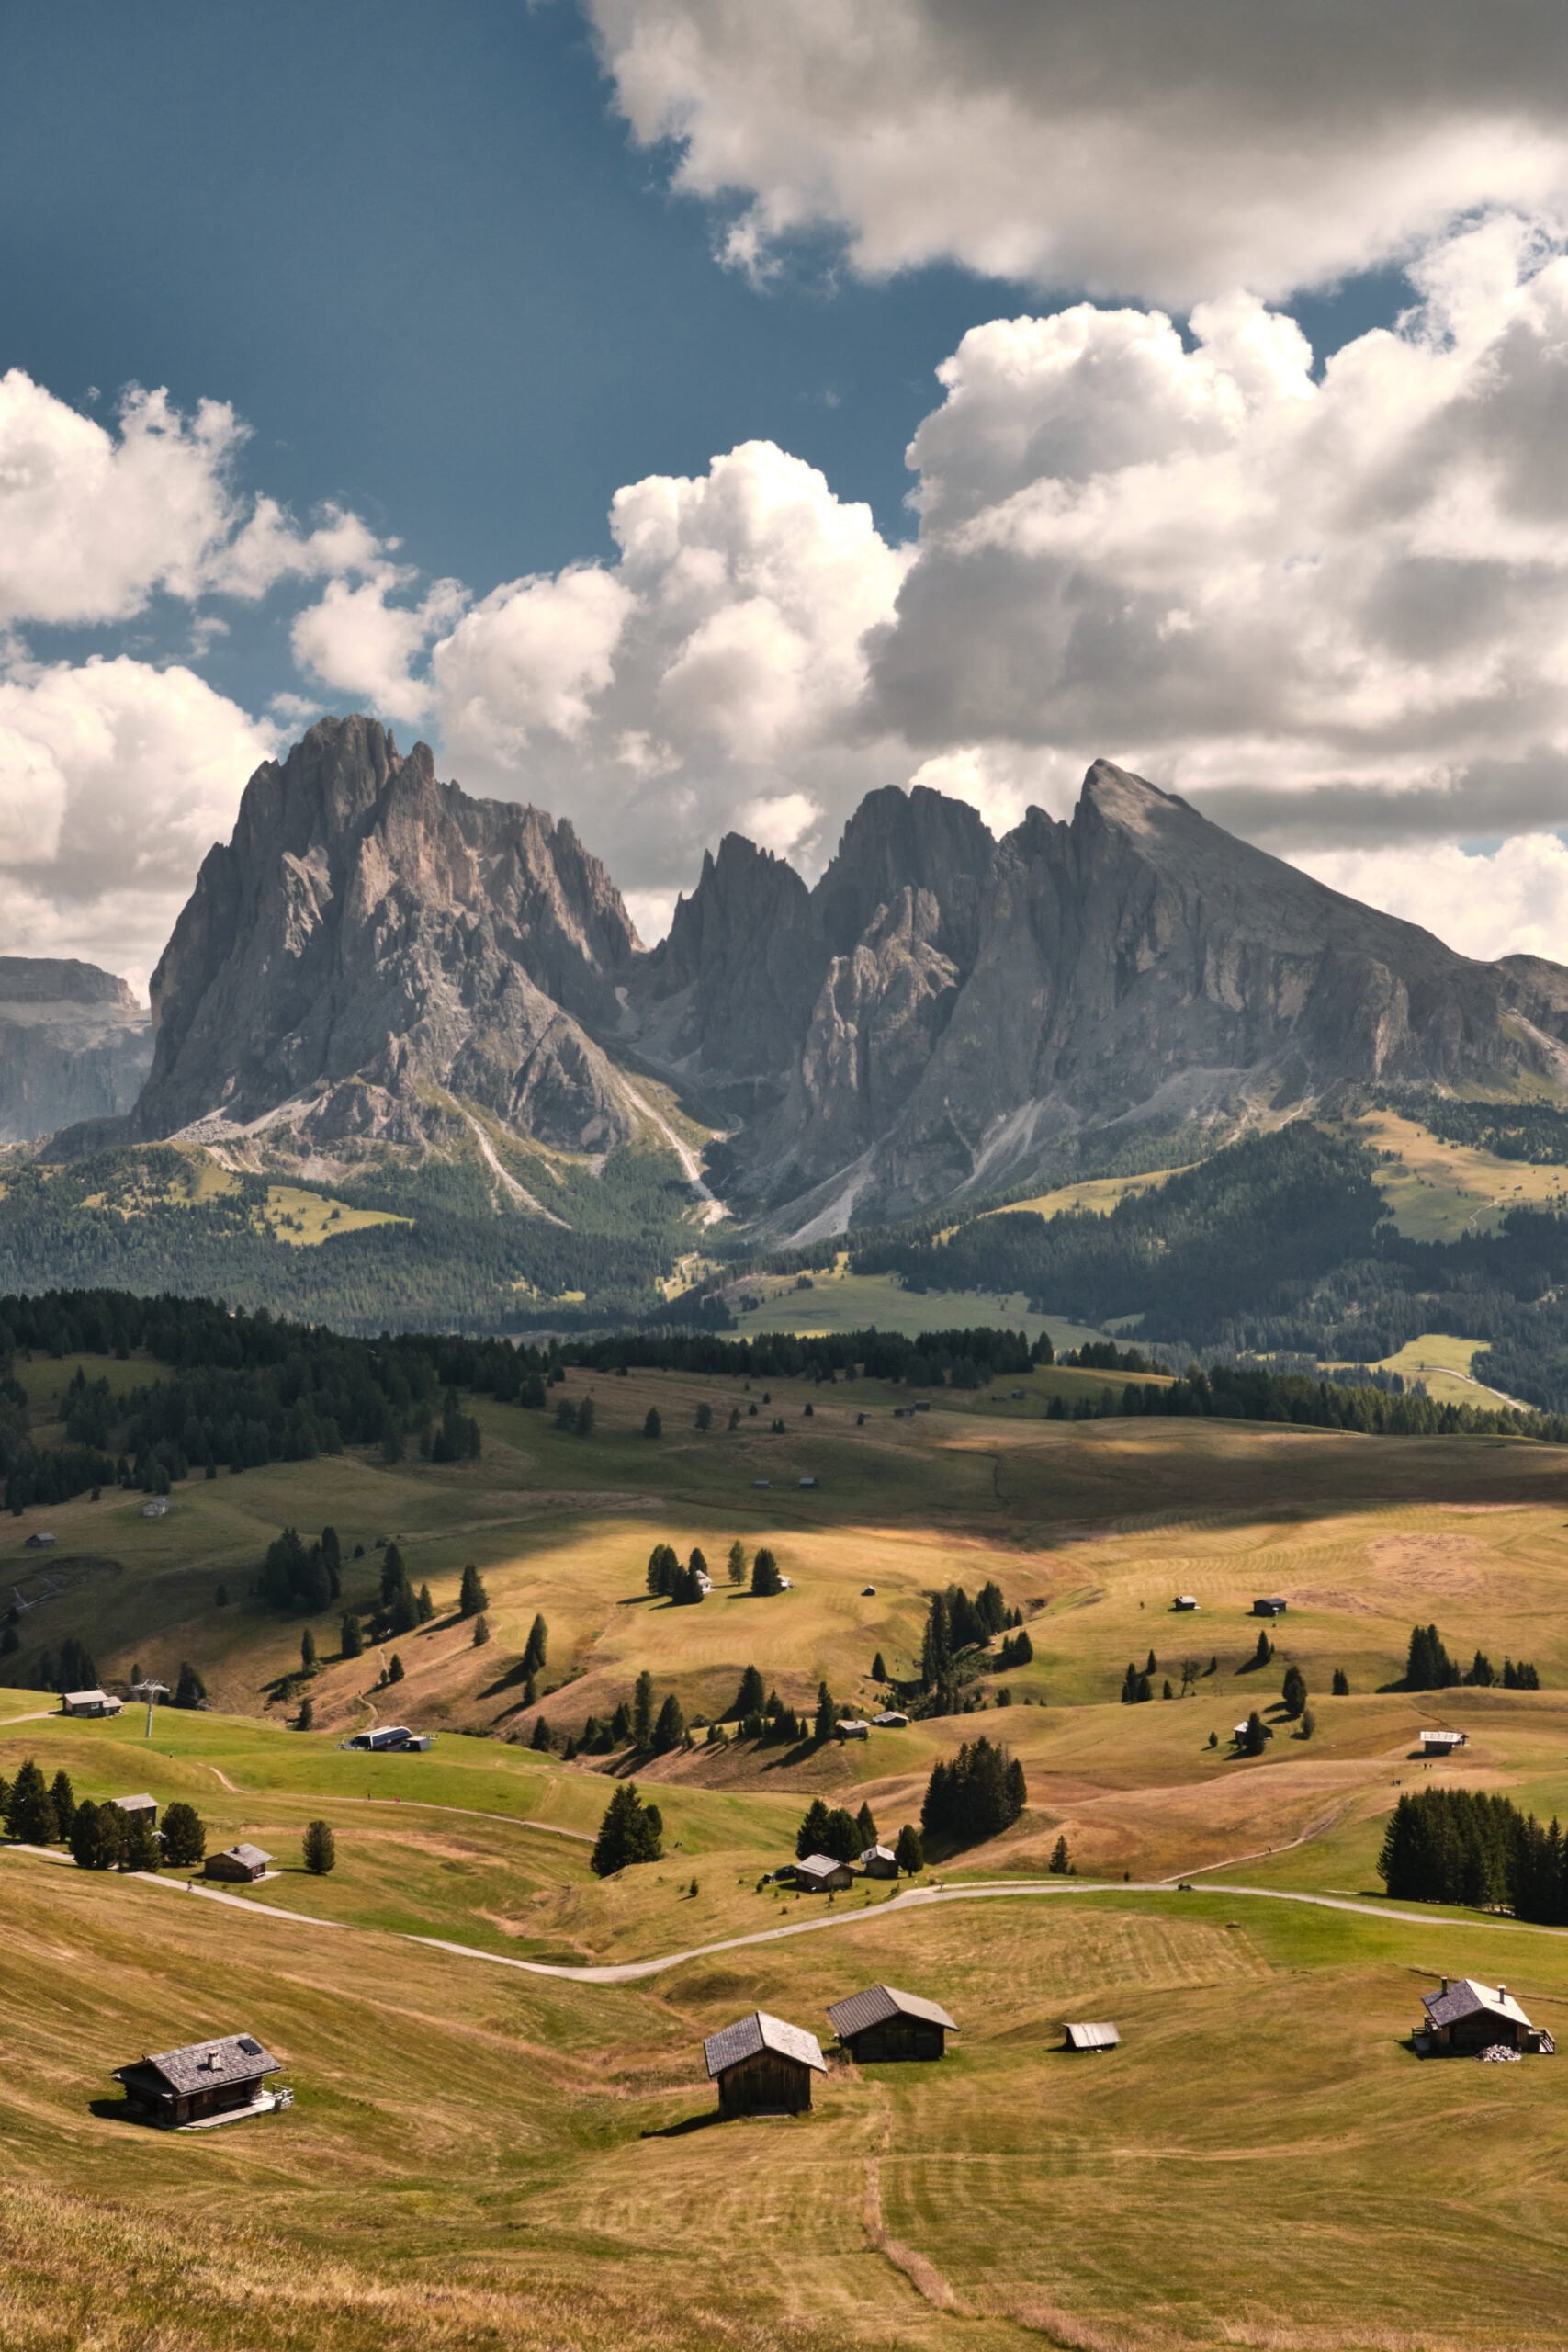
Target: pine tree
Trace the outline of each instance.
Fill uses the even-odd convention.
[[[759,1597],[773,1597],[782,1590],[781,1575],[773,1551],[768,1546],[758,1549],[752,1563],[750,1585],[751,1595]]]
[[[631,1711],[624,1700],[618,1702],[612,1717],[610,1730],[612,1747],[617,1748],[627,1744],[632,1736],[632,1724]]]
[[[824,1680],[819,1685],[814,1722],[813,1736],[817,1744],[821,1745],[833,1736],[838,1719],[839,1710]]]
[[[650,1406],[645,1417],[643,1427],[643,1436],[649,1440],[659,1440],[662,1434],[662,1418],[657,1407]]]
[[[895,1848],[895,1857],[898,1870],[904,1874],[909,1876],[919,1874],[925,1868],[923,1847],[919,1831],[911,1824],[906,1824],[900,1829]]]
[[[530,1744],[533,1750],[544,1753],[550,1752],[553,1747],[554,1735],[547,1718],[542,1713],[536,1715]]]
[[[1331,1687],[1332,1696],[1350,1695],[1350,1688],[1347,1675],[1342,1668],[1336,1668],[1333,1674]]]
[[[305,1869],[313,1874],[323,1875],[330,1873],[335,1866],[335,1838],[331,1826],[325,1820],[316,1819],[308,1825],[302,1839],[302,1857]]]
[[[124,1850],[127,1817],[112,1804],[95,1804],[86,1801],[78,1806],[71,1837],[72,1856],[80,1868],[105,1870],[117,1866]]]
[[[731,1717],[743,1720],[761,1712],[764,1704],[764,1688],[760,1670],[753,1665],[748,1665],[743,1671],[735,1698],[728,1712]]]
[[[694,1417],[694,1426],[699,1432],[705,1433],[711,1430],[713,1419],[712,1404],[705,1400],[697,1405]]]
[[[522,1662],[524,1671],[528,1674],[536,1674],[543,1670],[547,1663],[548,1644],[548,1630],[547,1623],[542,1614],[536,1614],[525,1647]]]
[[[489,1608],[489,1597],[485,1584],[476,1566],[470,1563],[464,1566],[461,1577],[458,1605],[458,1612],[461,1619],[474,1618]]]
[[[1144,1670],[1146,1675],[1152,1678],[1157,1672],[1157,1663],[1155,1652],[1151,1647],[1148,1653]]]
[[[197,1670],[187,1661],[183,1661],[180,1668],[172,1703],[177,1708],[195,1710],[205,1707],[207,1697],[205,1682]]]
[[[6,1807],[6,1825],[9,1835],[21,1843],[44,1847],[54,1842],[59,1835],[57,1819],[42,1771],[35,1760],[29,1758],[23,1762],[12,1785]]]
[[[1263,1754],[1269,1735],[1268,1729],[1258,1711],[1252,1711],[1238,1738],[1237,1744],[1244,1756],[1258,1757]]]
[[[643,1804],[635,1782],[626,1781],[616,1787],[604,1815],[590,1865],[598,1876],[607,1876],[629,1865],[662,1858],[661,1820],[656,1806]]]
[[[1254,1668],[1260,1668],[1271,1662],[1274,1653],[1273,1645],[1266,1631],[1259,1631],[1251,1663]]]
[[[652,1675],[645,1668],[638,1676],[634,1687],[633,1708],[633,1736],[636,1747],[646,1752],[651,1746],[654,1716]]]
[[[491,1637],[487,1616],[481,1612],[473,1620],[472,1645],[476,1647],[487,1645]]]
[[[204,1860],[206,1849],[205,1826],[198,1813],[188,1802],[177,1801],[169,1805],[164,1814],[161,1833],[164,1860],[172,1867],[192,1867]]]
[[[387,1679],[389,1684],[399,1683],[405,1679],[405,1671],[400,1656],[394,1652],[390,1658],[387,1671]]]
[[[868,1803],[863,1801],[854,1820],[858,1843],[857,1853],[863,1852],[878,1843],[876,1826]]]
[[[309,1693],[301,1699],[296,1716],[295,1727],[301,1731],[309,1731],[314,1727],[314,1700]]]
[[[60,1840],[69,1843],[77,1808],[77,1804],[69,1774],[62,1769],[58,1770],[51,1786],[50,1796],[54,1811],[57,1827],[56,1834]]]
[[[886,1684],[888,1680],[883,1655],[879,1650],[875,1655],[872,1663],[871,1679],[876,1684]]]
[[[434,1604],[428,1582],[421,1584],[416,1598],[416,1623],[425,1623],[431,1622],[434,1615]]]
[[[158,1834],[147,1814],[140,1811],[129,1819],[120,1867],[127,1872],[156,1872],[161,1869],[164,1858]]]
[[[314,1633],[308,1625],[302,1632],[300,1645],[301,1671],[309,1675],[314,1675],[319,1669],[319,1659]]]
[[[344,1658],[354,1658],[362,1655],[364,1644],[359,1620],[353,1611],[344,1611],[340,1623],[340,1654]]]
[[[1070,1861],[1067,1843],[1065,1833],[1058,1837],[1050,1858],[1048,1868],[1051,1874],[1066,1875],[1070,1870]]]
[[[684,1716],[675,1694],[671,1692],[664,1700],[654,1726],[651,1744],[654,1755],[663,1755],[671,1753],[681,1745],[685,1736]]]
[[[1299,1720],[1305,1707],[1308,1694],[1304,1677],[1298,1666],[1292,1664],[1287,1668],[1283,1679],[1281,1695],[1285,1714],[1290,1720]]]
[[[798,1829],[795,1841],[796,1858],[803,1860],[809,1856],[825,1850],[825,1840],[828,1833],[829,1809],[824,1799],[817,1798],[812,1800]]]
[[[592,1436],[595,1421],[595,1407],[593,1397],[585,1396],[581,1401],[577,1408],[574,1424],[575,1435],[585,1439]]]
[[[739,1587],[745,1583],[748,1570],[748,1558],[745,1544],[738,1538],[732,1542],[728,1557],[728,1580],[733,1587]]]

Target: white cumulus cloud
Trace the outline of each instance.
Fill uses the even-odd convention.
[[[1465,0],[1427,0],[1418,11],[1347,0],[1262,6],[1221,0],[824,0],[769,10],[748,0],[585,0],[621,112],[643,143],[672,142],[676,187],[726,205],[728,257],[765,273],[779,247],[805,232],[841,234],[853,266],[873,276],[939,260],[1045,286],[1147,299],[1181,308],[1235,284],[1273,298],[1402,254],[1461,215],[1499,204],[1550,208],[1568,193],[1568,19],[1555,0],[1513,0],[1501,17]]]

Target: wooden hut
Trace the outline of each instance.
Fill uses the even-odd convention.
[[[128,2107],[136,2119],[166,2128],[187,2129],[232,2120],[243,2114],[263,2112],[288,2102],[288,2094],[270,2093],[264,2087],[266,2077],[279,2071],[280,2064],[253,2035],[241,2034],[149,2056],[114,2071],[125,2088]]]
[[[789,2114],[808,2111],[812,2105],[812,2075],[826,2072],[826,2064],[816,2036],[766,2013],[756,2012],[705,2040],[704,2052],[708,2076],[718,2083],[718,2111],[723,2118],[747,2114]]]
[[[805,1891],[818,1892],[840,1891],[853,1885],[853,1873],[848,1865],[826,1855],[815,1854],[797,1860],[794,1870],[795,1883]]]
[[[1275,1618],[1287,1612],[1287,1602],[1284,1598],[1278,1596],[1256,1598],[1251,1607],[1254,1617]]]
[[[880,1984],[829,2006],[828,2014],[839,2039],[858,2063],[939,2059],[944,2054],[946,2033],[960,2030],[941,2005]]]
[[[257,1883],[265,1878],[274,1857],[253,1844],[241,1842],[219,1853],[207,1857],[202,1874],[208,1878],[233,1883]]]
[[[1178,1613],[1188,1613],[1197,1611],[1200,1605],[1196,1597],[1190,1594],[1180,1594],[1174,1597],[1171,1605],[1172,1611]]]
[[[61,1713],[67,1716],[95,1718],[118,1716],[122,1711],[122,1702],[118,1697],[107,1694],[99,1688],[62,1693]]]
[[[113,1804],[127,1815],[128,1819],[145,1818],[150,1827],[157,1827],[158,1813],[158,1803],[151,1794],[140,1793],[112,1800]]]
[[[1439,1992],[1423,1996],[1428,2048],[1441,2054],[1472,2054],[1499,2045],[1534,2053],[1551,2053],[1555,2048],[1550,2032],[1534,2027],[1520,2005],[1501,1984],[1495,1988],[1476,1980],[1442,1978]]]
[[[1102,2052],[1118,2047],[1120,2042],[1119,2030],[1112,2023],[1079,2022],[1066,2024],[1064,2047],[1074,2052]]]
[[[1421,1738],[1423,1754],[1429,1757],[1447,1757],[1467,1745],[1467,1734],[1459,1730],[1429,1728],[1422,1730]]]
[[[865,1876],[882,1879],[896,1879],[899,1873],[896,1852],[878,1842],[863,1849],[860,1857],[860,1866]]]

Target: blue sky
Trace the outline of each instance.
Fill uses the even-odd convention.
[[[730,822],[815,867],[861,791],[915,778],[964,794],[1003,826],[1034,799],[1061,813],[1095,753],[1139,763],[1228,822],[1482,951],[1554,945],[1568,903],[1561,842],[1568,736],[1557,657],[1567,576],[1538,418],[1560,413],[1565,140],[1559,13],[1523,0],[1504,41],[1461,0],[1434,0],[1423,76],[1380,13],[1335,0],[1237,28],[1225,0],[1111,0],[1093,15],[1047,0],[811,0],[761,13],[738,0],[352,0],[254,8],[73,1],[12,16],[0,94],[0,369],[17,370],[0,424],[0,916],[34,947],[103,948],[144,973],[207,840],[225,831],[246,766],[319,709],[367,707],[432,741],[464,782],[572,814],[655,929],[708,841]],[[119,403],[133,386],[168,390],[141,441]],[[263,559],[246,535],[258,497],[287,510]],[[1468,853],[1485,845],[1495,919],[1480,925]],[[229,403],[245,437],[195,427],[202,401]]]

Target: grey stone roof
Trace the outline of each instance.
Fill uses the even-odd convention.
[[[1467,2017],[1483,2012],[1505,2018],[1528,2027],[1530,2022],[1518,2002],[1502,1987],[1494,1988],[1475,1980],[1457,1979],[1437,1994],[1423,1996],[1423,2005],[1434,2028],[1449,2027]]]
[[[958,2031],[955,2022],[941,2005],[880,1984],[829,2006],[828,2015],[840,2039],[845,2039],[899,2016]]]
[[[152,2055],[114,2071],[120,2081],[151,2069],[176,2094],[186,2095],[248,2079],[257,2079],[279,2070],[281,2063],[270,2055],[254,2037],[242,2033]]]
[[[232,1859],[249,1867],[265,1866],[272,1861],[273,1856],[249,1842],[240,1842],[224,1850],[217,1859]]]
[[[1114,2025],[1107,2023],[1068,2023],[1065,2029],[1069,2046],[1076,2050],[1093,2050],[1117,2047],[1120,2041],[1119,2030]]]
[[[150,1794],[141,1793],[113,1799],[113,1804],[119,1808],[128,1812],[132,1812],[151,1809],[156,1811],[157,1800]]]
[[[73,1708],[94,1704],[109,1704],[109,1695],[96,1687],[90,1689],[62,1693],[62,1701],[65,1707]]]
[[[827,2068],[818,2041],[812,2034],[766,2013],[756,2012],[705,2040],[704,2052],[709,2077],[714,2079],[730,2067],[766,2050],[824,2074]]]

